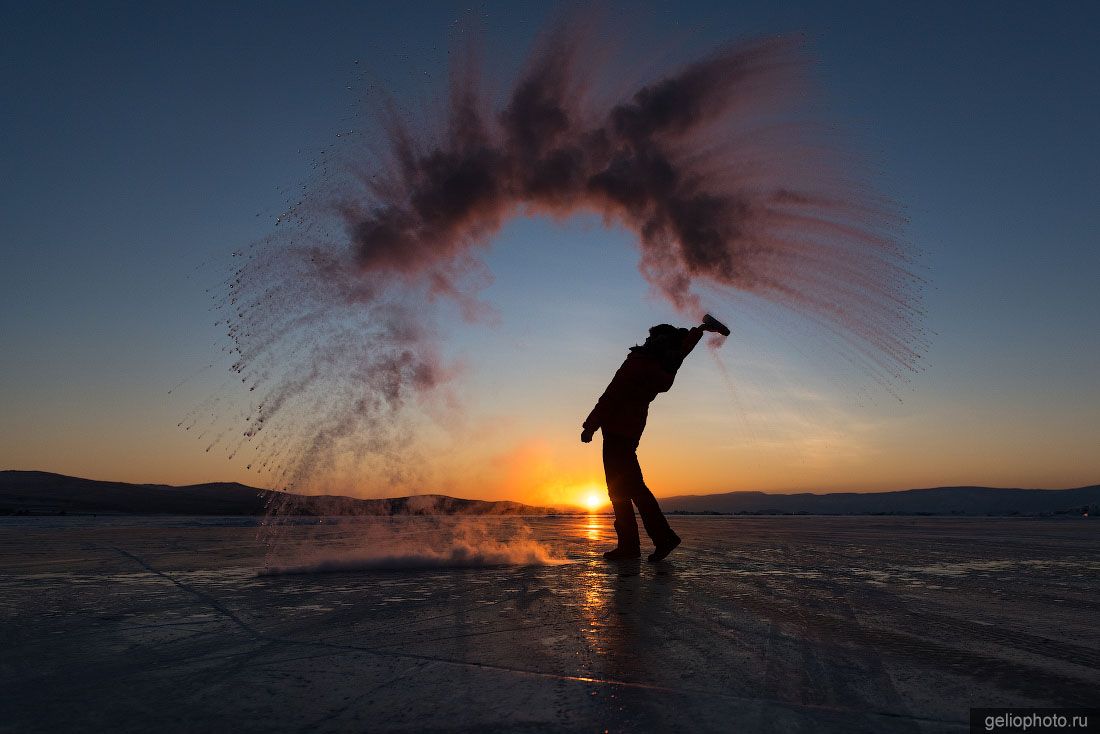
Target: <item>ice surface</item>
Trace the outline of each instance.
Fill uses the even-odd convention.
[[[0,731],[521,731],[964,732],[971,705],[1095,706],[1100,674],[1100,536],[1093,520],[672,517],[685,542],[665,564],[604,562],[597,554],[611,544],[610,517],[527,519],[530,536],[512,518],[486,518],[470,538],[507,544],[523,536],[569,564],[402,569],[261,576],[268,550],[251,521],[239,519],[0,518]],[[345,559],[364,539],[406,538],[405,549],[449,547],[437,525],[410,518],[381,530],[367,521],[314,522],[284,528],[274,561],[288,564],[308,551]]]

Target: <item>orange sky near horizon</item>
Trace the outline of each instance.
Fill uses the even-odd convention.
[[[917,379],[902,401],[880,395],[862,401],[790,364],[789,356],[771,354],[749,334],[735,334],[718,351],[733,380],[733,393],[706,347],[700,346],[684,365],[672,390],[655,400],[639,454],[647,482],[657,497],[748,490],[771,492],[875,491],[950,485],[1064,488],[1100,482],[1100,462],[1089,449],[1091,411],[1064,412],[1057,428],[1043,432],[1014,415],[1035,414],[1049,396],[1021,395],[1011,404],[940,394]],[[459,426],[424,428],[422,454],[428,456],[413,482],[388,487],[354,477],[317,484],[310,491],[372,497],[432,493],[487,500],[507,499],[538,505],[585,504],[592,491],[604,492],[599,436],[588,446],[579,442],[580,424],[624,354],[624,347],[597,335],[590,342],[570,334],[543,333],[540,349],[515,349],[505,328],[489,330],[463,381],[465,411]],[[260,477],[175,426],[181,413],[201,389],[176,399],[159,390],[133,385],[132,376],[122,375],[107,393],[111,410],[78,409],[94,398],[80,384],[64,385],[38,397],[37,410],[15,430],[8,422],[0,426],[0,468],[38,469],[105,480],[176,484],[224,480],[269,487]],[[562,374],[554,359],[575,366],[569,377],[540,382],[536,392],[522,376],[536,373]],[[488,367],[501,361],[497,348],[508,354],[508,371]]]

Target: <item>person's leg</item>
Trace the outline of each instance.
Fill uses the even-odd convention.
[[[654,561],[662,560],[680,543],[680,539],[671,528],[656,499],[645,483],[636,454],[637,442],[635,441],[630,453],[634,470],[630,473],[634,480],[630,486],[631,496],[637,506],[647,533],[655,545],[655,552],[649,556],[649,560]]]
[[[675,535],[661,509],[658,502],[650,490],[643,484],[634,497],[634,502],[637,506],[647,533],[655,545],[659,546],[665,541]]]
[[[605,432],[603,443],[603,459],[608,490],[615,516],[614,526],[618,537],[617,555],[636,557],[640,555],[640,539],[631,498],[632,490],[632,456],[635,468],[637,463],[632,444],[629,439]]]
[[[635,558],[640,557],[640,538],[633,505],[629,499],[611,500],[615,518],[614,525],[618,540],[616,548],[609,553],[616,556]]]

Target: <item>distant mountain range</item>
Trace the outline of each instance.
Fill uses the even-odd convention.
[[[469,500],[439,495],[421,495],[383,499],[362,499],[332,495],[304,496],[251,487],[237,483],[214,483],[180,486],[99,481],[37,471],[0,471],[0,515],[89,514],[246,515],[263,515],[269,506],[275,506],[280,514],[319,516],[328,515],[544,515],[558,512],[552,508],[531,506],[516,502]]]
[[[235,483],[212,483],[182,486],[97,481],[38,471],[0,471],[0,515],[111,514],[230,515],[262,515],[273,503],[281,514],[311,515],[526,515],[577,514],[580,509],[533,506],[515,502],[470,500],[432,494],[382,499],[362,499],[330,495],[304,496],[266,490]],[[731,514],[930,515],[984,516],[1081,514],[1091,508],[1090,514],[1100,515],[1100,485],[1065,490],[947,487],[871,493],[777,494],[750,491],[662,498],[660,503],[666,512]]]
[[[1073,489],[1026,489],[961,486],[866,493],[825,493],[770,494],[752,491],[705,495],[675,496],[661,499],[661,506],[667,512],[741,514],[898,515],[962,515],[983,516],[1082,514],[1091,506],[1094,514],[1100,514],[1100,484]]]

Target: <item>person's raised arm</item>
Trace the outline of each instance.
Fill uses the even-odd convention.
[[[695,347],[701,339],[706,329],[703,325],[689,328],[682,341],[680,348],[682,357],[685,358]]]

